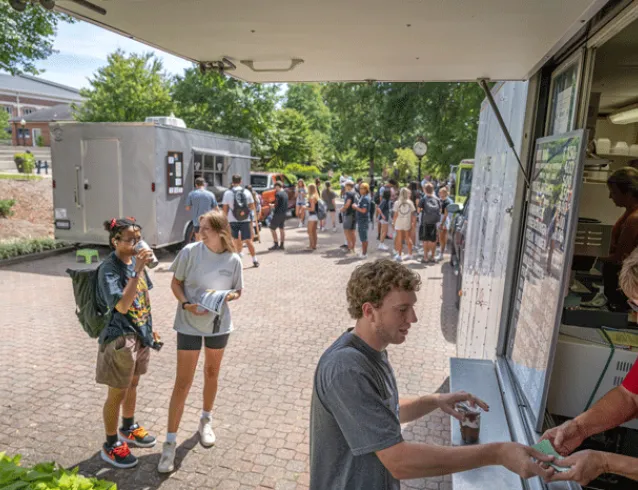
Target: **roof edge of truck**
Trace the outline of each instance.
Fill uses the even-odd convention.
[[[55,125],[102,125],[125,126],[139,126],[156,127],[186,132],[202,133],[219,137],[230,140],[239,141],[248,143],[252,143],[250,139],[244,138],[218,133],[190,128],[181,128],[176,126],[160,124],[152,122],[91,122],[69,121],[56,121],[49,123]]]

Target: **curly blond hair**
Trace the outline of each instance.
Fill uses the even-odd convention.
[[[378,308],[388,293],[395,289],[406,291],[419,291],[421,284],[420,276],[401,264],[389,259],[380,259],[361,265],[355,269],[347,285],[347,291],[348,311],[353,319],[360,319],[363,315],[362,305],[369,302]]]
[[[620,287],[627,297],[632,298],[638,298],[638,247],[623,261],[622,268],[619,277],[619,283]]]

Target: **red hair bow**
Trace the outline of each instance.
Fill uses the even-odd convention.
[[[116,225],[116,220],[117,219],[113,218],[110,223],[110,229],[113,229]]]

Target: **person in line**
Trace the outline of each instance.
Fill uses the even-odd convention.
[[[337,233],[336,218],[336,205],[335,201],[337,194],[331,189],[331,185],[330,181],[325,181],[325,187],[321,194],[322,199],[325,203],[327,208],[327,214],[330,218],[332,223],[332,227],[333,233]],[[324,224],[327,224],[327,220],[328,219],[324,220]]]
[[[261,201],[261,197],[253,188],[251,184],[245,187],[251,194],[253,198],[255,206],[255,209],[250,211],[251,225],[251,240],[255,241],[254,240],[256,232],[259,237],[259,219],[261,215],[262,205]]]
[[[638,170],[630,167],[625,167],[615,171],[608,179],[607,184],[609,191],[609,196],[616,206],[626,209],[624,213],[617,221],[612,230],[610,249],[610,255],[599,258],[603,264],[603,271],[604,292],[609,302],[609,306],[614,310],[626,310],[626,297],[618,286],[618,277],[624,260],[638,245]]]
[[[345,195],[345,185],[348,180],[350,180],[345,174],[344,172],[341,172],[339,179],[340,187],[341,191],[339,196],[343,199]]]
[[[355,325],[342,334],[321,356],[314,375],[310,419],[310,490],[388,489],[399,490],[401,480],[439,476],[489,465],[502,465],[526,479],[538,475],[548,479],[555,470],[542,468],[541,463],[553,462],[553,458],[521,444],[509,442],[459,447],[452,447],[404,441],[401,425],[418,419],[438,409],[458,419],[464,416],[455,410],[455,404],[464,401],[478,405],[484,410],[490,410],[485,403],[469,393],[434,394],[408,398],[399,396],[395,375],[389,360],[387,346],[403,344],[416,321],[415,307],[421,282],[420,277],[408,268],[389,259],[379,259],[357,267],[348,282],[346,292],[348,311]]]
[[[451,223],[451,215],[450,217],[447,207],[454,202],[450,199],[447,187],[443,186],[439,191],[439,197],[441,204],[441,209],[442,215],[439,227],[439,237],[440,250],[435,260],[442,260],[446,251],[448,235]]]
[[[317,188],[315,184],[309,184],[308,189],[308,203],[305,209],[308,213],[308,224],[309,248],[316,251],[318,239],[318,226],[319,222],[317,210],[318,202],[320,198]]]
[[[199,177],[195,179],[195,189],[188,194],[186,201],[186,211],[191,211],[191,220],[193,227],[195,241],[199,241],[199,217],[209,211],[218,208],[218,204],[214,194],[206,189],[206,182],[204,178]]]
[[[422,195],[419,189],[419,183],[413,180],[410,184],[411,201],[412,201],[415,207],[415,212],[413,213],[411,229],[410,230],[410,236],[415,248],[417,253],[419,252],[419,243],[417,233],[418,233],[419,215],[418,211],[419,207],[420,200]]]
[[[354,183],[351,181],[346,181],[345,188],[344,203],[341,210],[343,217],[343,227],[348,253],[355,253],[355,246],[356,238],[355,234],[356,226],[356,219],[354,205],[356,201],[356,195],[354,191]]]
[[[361,251],[357,258],[363,259],[367,259],[368,243],[369,217],[371,205],[370,192],[369,185],[366,183],[361,183],[359,188],[361,196],[357,204],[353,205],[356,215],[357,227],[361,244]]]
[[[410,198],[410,190],[404,187],[400,191],[398,200],[394,203],[393,212],[394,216],[393,221],[393,226],[395,230],[395,242],[394,247],[396,253],[394,259],[400,263],[402,260],[403,242],[407,243],[408,254],[405,256],[405,260],[412,260],[413,244],[410,235],[410,231],[412,224],[413,215],[416,211],[413,203]]]
[[[613,473],[633,480],[638,481],[638,458],[612,453],[588,450],[574,452],[587,438],[623,424],[638,417],[638,363],[636,361],[621,385],[611,390],[585,412],[559,426],[546,431],[542,438],[550,441],[558,453],[567,457],[556,464],[570,468],[567,472],[557,472],[549,481],[574,481],[581,485],[587,485],[603,473]],[[638,249],[632,252],[623,262],[619,279],[621,289],[628,298],[631,309],[638,312]]]
[[[380,227],[379,238],[380,236],[378,249],[384,251],[390,250],[389,248],[384,242],[387,236],[390,219],[391,201],[391,193],[389,189],[383,191],[381,203],[377,206],[378,222]]]
[[[275,184],[275,199],[273,212],[269,226],[273,237],[274,245],[268,249],[272,251],[279,250],[285,250],[285,232],[284,228],[288,206],[288,195],[283,189],[283,185],[281,181],[277,181]],[[277,229],[279,229],[280,237],[279,242],[277,238]]]
[[[304,225],[305,217],[306,202],[307,192],[304,180],[303,179],[299,179],[295,192],[296,206],[296,215],[299,220],[298,228],[300,228]]]
[[[135,245],[142,239],[140,226],[130,217],[105,221],[104,226],[109,235],[109,242],[112,252],[101,264],[98,273],[98,294],[112,313],[108,324],[100,333],[96,369],[96,383],[108,386],[108,395],[103,407],[103,418],[106,438],[99,455],[106,462],[117,468],[132,468],[138,464],[138,459],[130,452],[129,445],[144,448],[154,447],[156,440],[135,419],[137,392],[140,377],[147,373],[150,359],[150,350],[154,340],[149,292],[153,285],[144,267],[154,258],[151,250],[135,251]],[[122,414],[121,426],[117,428],[120,410]]]
[[[231,291],[226,298],[227,302],[240,299],[243,287],[243,270],[241,258],[236,254],[229,224],[225,214],[212,210],[200,218],[201,242],[188,245],[181,250],[170,268],[174,275],[170,287],[178,302],[174,322],[174,329],[177,333],[177,368],[174,386],[169,406],[167,434],[158,466],[158,472],[167,473],[174,471],[177,434],[187,398],[192,384],[202,346],[204,343],[204,383],[202,409],[198,431],[201,445],[208,448],[216,443],[216,437],[212,425],[212,412],[218,388],[218,381],[223,355],[233,328],[230,308],[227,303],[222,306],[221,316],[217,317],[198,305],[199,296],[208,290]]]
[[[232,187],[226,191],[223,197],[223,210],[229,221],[235,248],[241,258],[243,255],[243,244],[247,246],[253,262],[253,267],[259,267],[259,262],[256,256],[256,252],[252,240],[250,211],[255,211],[255,203],[251,193],[242,187],[242,177],[236,174],[232,176]]]
[[[424,195],[421,200],[421,225],[419,231],[419,237],[423,244],[423,254],[422,263],[434,263],[436,259],[437,229],[441,221],[441,204],[438,198],[434,194],[434,188],[431,183],[427,183],[424,188]]]
[[[361,196],[360,187],[363,182],[363,178],[359,177],[360,178],[357,178],[354,188],[355,194],[356,192],[357,199]]]

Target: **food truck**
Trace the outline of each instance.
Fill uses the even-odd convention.
[[[302,3],[285,0],[269,2],[207,2],[158,0],[154,2],[59,1],[57,9],[197,62],[200,69],[220,71],[250,82],[365,81],[473,81],[482,85],[487,97],[481,111],[473,175],[457,348],[458,357],[451,360],[451,390],[466,389],[491,402],[491,410],[481,418],[480,442],[516,441],[533,445],[547,428],[586,409],[607,390],[618,385],[636,358],[630,337],[621,337],[599,327],[625,328],[630,326],[627,314],[602,307],[589,308],[600,286],[598,258],[608,252],[610,228],[622,212],[608,201],[605,179],[613,170],[627,164],[636,151],[638,112],[634,105],[638,99],[638,0],[481,0],[390,2],[379,0]],[[549,487],[536,477],[525,481],[501,467],[489,467],[453,475],[454,490],[543,489]],[[631,424],[597,440],[606,449],[635,455],[638,442]],[[636,489],[636,483],[606,475],[589,488]],[[572,482],[550,484],[551,489],[579,489]],[[460,444],[459,424],[452,424],[452,444]]]
[[[240,174],[245,182],[250,182],[251,145],[248,140],[184,128],[173,124],[165,125],[154,120],[143,123],[51,123],[51,142],[55,239],[86,244],[108,244],[108,234],[104,233],[103,222],[113,217],[133,216],[142,227],[145,239],[154,249],[183,242],[191,236],[191,214],[185,209],[187,195],[194,187],[194,179],[201,176],[207,181],[208,187],[219,198],[230,185],[232,174]]]

